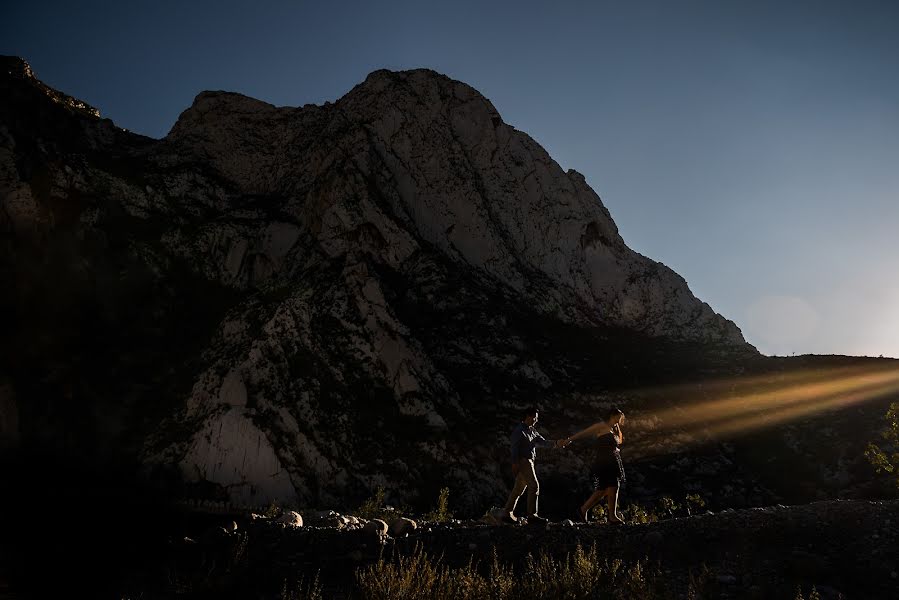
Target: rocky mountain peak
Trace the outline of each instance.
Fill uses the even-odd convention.
[[[755,356],[736,326],[691,294],[683,277],[626,247],[609,212],[581,174],[563,170],[534,139],[503,122],[495,107],[473,88],[431,71],[377,71],[336,102],[322,106],[281,107],[229,92],[201,92],[163,140],[149,140],[115,128],[72,99],[46,123],[46,106],[22,91],[44,85],[24,76],[22,63],[11,63],[2,85],[15,92],[4,97],[3,124],[11,134],[0,140],[0,219],[11,234],[3,272],[17,292],[9,310],[34,311],[17,320],[17,340],[64,340],[26,352],[32,368],[79,374],[94,403],[119,410],[129,425],[113,426],[150,464],[176,466],[185,481],[208,483],[238,501],[266,502],[272,499],[332,500],[356,495],[380,480],[416,487],[438,463],[469,490],[471,504],[496,487],[496,470],[476,468],[496,444],[495,429],[536,396],[551,405],[596,385],[595,370],[612,373],[632,357],[663,352],[667,344]],[[83,339],[93,340],[94,350],[72,355]],[[54,105],[67,96],[52,91],[41,96]]]
[[[167,138],[175,140],[225,126],[232,119],[246,128],[247,124],[240,119],[247,119],[260,115],[264,115],[277,110],[273,105],[237,93],[222,91],[203,91],[196,96],[191,106],[182,113],[168,134]]]
[[[555,284],[540,289],[538,302],[570,319],[634,328],[647,334],[744,344],[738,329],[692,296],[683,280],[663,265],[628,250],[606,208],[580,173],[563,171],[534,140],[504,123],[491,103],[472,88],[427,69],[401,72],[377,71],[335,103],[322,107],[280,108],[233,93],[203,92],[178,121],[165,141],[187,147],[191,153],[205,158],[245,193],[278,197],[296,218],[314,223],[320,244],[332,255],[347,250],[337,239],[357,238],[361,227],[388,241],[378,259],[396,267],[424,242],[462,264],[473,266],[522,294],[527,292],[534,274]],[[334,168],[346,171],[338,178],[333,177]]]

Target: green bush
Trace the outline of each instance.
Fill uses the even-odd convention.
[[[591,511],[593,519],[600,521],[606,521],[607,511],[605,506],[603,503],[599,503],[592,508]]]
[[[631,504],[626,508],[622,509],[622,515],[626,521],[633,523],[642,524],[660,521],[658,514],[653,511],[648,511],[642,506],[638,504]]]
[[[355,511],[356,516],[366,519],[382,519],[387,513],[385,506],[385,491],[383,486],[378,486],[373,495],[363,502],[361,506]]]
[[[450,520],[454,517],[448,509],[449,488],[442,488],[439,494],[436,506],[434,510],[424,515],[424,520],[436,522],[445,522]]]
[[[865,455],[878,473],[884,472],[897,475],[896,483],[899,487],[899,403],[893,401],[884,417],[887,426],[880,433],[883,440],[882,446],[872,442],[868,444]]]
[[[675,500],[668,496],[664,496],[658,500],[659,509],[658,512],[666,517],[674,517],[681,507],[679,506]]]
[[[706,501],[698,494],[687,494],[685,497],[685,501],[684,505],[688,516],[691,516],[700,512],[706,507]]]

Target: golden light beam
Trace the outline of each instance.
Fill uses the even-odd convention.
[[[899,380],[865,387],[848,393],[836,393],[824,398],[813,398],[797,406],[781,407],[776,408],[769,412],[747,416],[738,416],[726,421],[707,427],[703,427],[705,434],[711,437],[720,437],[781,424],[785,422],[807,417],[817,413],[843,408],[899,392]]]
[[[695,393],[696,387],[701,387],[705,394],[720,395],[728,392],[737,387],[767,387],[776,386],[780,388],[813,382],[817,380],[825,380],[844,379],[852,376],[898,369],[894,366],[870,365],[848,365],[825,369],[819,368],[801,369],[788,372],[770,372],[762,374],[715,379],[708,381],[696,381],[658,386],[642,387],[629,390],[630,394],[645,396],[676,396],[686,393]]]
[[[827,372],[807,373],[788,379],[790,384],[772,389],[751,391],[734,397],[732,389],[726,388],[728,397],[690,403],[647,414],[657,425],[637,442],[635,449],[640,456],[647,456],[664,452],[663,447],[688,445],[782,424],[789,421],[809,417],[818,413],[837,410],[893,394],[899,394],[899,368],[879,366],[875,368],[834,369]],[[755,383],[763,381],[766,388],[772,388],[770,378],[764,379],[753,377]],[[702,388],[700,393],[708,393],[708,388]],[[693,384],[692,389],[696,393],[697,384]]]
[[[670,427],[678,427],[698,422],[709,424],[724,420],[729,420],[742,415],[776,408],[780,409],[815,401],[838,394],[849,393],[879,385],[899,382],[899,370],[890,372],[870,373],[845,377],[834,380],[803,384],[796,384],[764,392],[751,392],[730,398],[709,400],[682,406],[677,406],[655,413],[661,422]]]

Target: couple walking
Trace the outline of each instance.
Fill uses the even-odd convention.
[[[519,498],[527,491],[527,513],[529,523],[546,523],[546,519],[538,515],[539,484],[535,470],[536,447],[565,448],[576,440],[586,439],[592,447],[593,454],[590,473],[594,491],[578,509],[579,520],[586,522],[591,509],[603,499],[607,500],[609,522],[624,523],[617,510],[618,493],[625,476],[619,448],[624,439],[622,428],[624,415],[622,411],[614,407],[608,411],[605,419],[569,437],[556,440],[546,440],[534,427],[538,420],[538,409],[527,409],[521,421],[514,429],[510,438],[512,467],[515,481],[505,507],[503,521],[513,523],[517,521],[514,512]]]

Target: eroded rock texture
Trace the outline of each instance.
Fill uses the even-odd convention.
[[[522,407],[535,403],[550,412],[565,405],[571,424],[593,419],[604,402],[601,390],[631,381],[638,363],[669,374],[687,363],[756,356],[735,325],[698,300],[674,271],[627,248],[605,206],[579,173],[564,170],[530,137],[506,124],[489,101],[472,88],[431,71],[375,72],[335,104],[279,108],[232,92],[202,92],[161,141],[119,129],[95,110],[38,82],[24,61],[7,58],[0,73],[0,222],[5,315],[15,315],[3,358],[27,434],[92,457],[123,447],[149,465],[176,465],[186,482],[207,482],[236,502],[259,504],[273,499],[319,505],[364,496],[378,483],[412,495],[451,485],[460,504],[481,505],[505,488],[500,479],[506,432]]]

